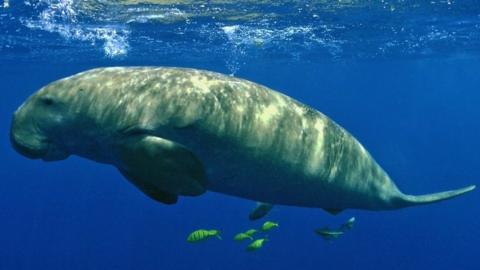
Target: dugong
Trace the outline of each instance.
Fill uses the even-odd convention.
[[[321,208],[333,213],[349,208],[376,210],[387,210],[431,203],[452,198],[475,189],[473,185],[461,189],[432,194],[417,196],[403,194],[367,151],[351,134],[320,112],[289,97],[259,84],[209,71],[181,68],[153,67],[114,67],[89,70],[54,82],[44,87],[27,99],[14,114],[10,133],[11,143],[18,152],[29,158],[49,161],[62,160],[73,154],[98,162],[115,166],[121,174],[149,197],[166,204],[174,204],[180,196],[197,196],[209,190],[271,204]]]

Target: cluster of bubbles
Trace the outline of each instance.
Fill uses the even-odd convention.
[[[231,25],[219,26],[225,36],[227,37],[230,51],[229,57],[227,59],[227,68],[234,74],[242,64],[241,59],[245,57],[249,50],[278,50],[283,47],[285,43],[293,43],[300,40],[302,41],[300,50],[293,50],[289,51],[290,47],[285,48],[284,55],[287,50],[290,58],[297,60],[300,56],[299,52],[307,50],[311,47],[321,47],[325,50],[332,56],[342,51],[341,45],[342,41],[336,39],[326,33],[322,33],[322,36],[318,36],[314,31],[318,32],[318,30],[309,25],[303,26],[296,26],[274,27],[265,22],[260,25],[251,26],[245,25]]]
[[[128,50],[128,40],[129,32],[125,27],[117,25],[88,25],[79,22],[78,16],[74,6],[75,1],[71,0],[50,0],[30,1],[26,0],[25,4],[41,11],[36,17],[28,18],[23,19],[23,24],[30,29],[45,31],[58,34],[65,39],[73,42],[78,41],[86,42],[94,46],[101,42],[104,53],[107,57],[117,57],[127,54]]]
[[[99,0],[76,1],[72,0],[27,0],[22,4],[32,11],[19,16],[22,25],[33,31],[44,31],[60,37],[71,44],[81,44],[83,50],[101,50],[105,57],[118,58],[130,56],[135,59],[193,58],[205,60],[205,56],[221,59],[232,74],[248,61],[259,59],[318,61],[337,59],[408,57],[431,56],[470,52],[476,53],[480,47],[480,7],[473,1],[456,2],[452,0],[424,1],[413,3],[402,0],[332,0],[304,1],[235,1],[215,0],[209,1],[123,0],[119,1]]]

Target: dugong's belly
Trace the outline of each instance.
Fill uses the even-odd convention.
[[[332,198],[327,198],[328,193],[322,181],[308,177],[290,166],[276,163],[276,157],[269,157],[268,153],[264,153],[264,157],[259,157],[254,149],[249,149],[232,142],[196,131],[183,131],[176,139],[189,148],[200,158],[206,170],[208,181],[208,189],[212,191],[264,202],[279,204],[318,207],[328,202]]]

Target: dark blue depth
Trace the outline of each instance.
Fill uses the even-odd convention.
[[[279,222],[280,227],[268,234],[269,240],[261,251],[245,253],[245,245],[232,241],[235,233],[260,226],[263,221],[250,222],[247,217],[255,202],[210,192],[198,198],[182,198],[175,206],[164,206],[149,199],[127,182],[114,168],[75,157],[61,162],[49,163],[29,160],[14,152],[9,143],[9,130],[12,113],[32,93],[51,81],[94,67],[118,65],[151,65],[192,67],[228,73],[263,84],[293,97],[323,112],[355,135],[390,175],[403,192],[420,194],[446,190],[479,183],[480,177],[480,83],[478,50],[456,44],[454,55],[439,49],[429,57],[401,55],[372,58],[350,57],[346,48],[347,56],[309,59],[308,52],[297,58],[290,55],[276,56],[262,52],[255,56],[250,46],[232,59],[217,57],[203,42],[203,55],[193,58],[185,52],[176,56],[174,48],[169,47],[165,59],[153,54],[151,58],[135,53],[150,49],[139,39],[132,38],[128,55],[113,59],[103,56],[102,44],[78,46],[79,41],[66,41],[56,49],[46,49],[45,44],[55,44],[59,34],[31,30],[13,24],[9,26],[9,40],[0,33],[1,51],[4,55],[0,57],[0,146],[2,155],[0,169],[0,269],[180,269],[222,270],[227,269],[396,269],[479,270],[478,247],[480,243],[480,198],[477,191],[449,201],[431,205],[388,212],[375,212],[348,210],[334,217],[321,210],[276,206],[267,219]],[[354,228],[343,237],[331,243],[326,242],[312,231],[329,224],[335,227],[353,215],[357,220]],[[222,242],[215,239],[195,246],[186,242],[187,234],[198,228],[215,228],[222,232]],[[25,31],[21,36],[35,38],[22,47],[19,37],[12,34],[16,27]],[[477,15],[464,11],[466,17],[478,19]],[[477,43],[480,36],[477,31],[472,33]],[[232,61],[236,62],[235,70],[231,70]],[[195,46],[187,37],[185,43]],[[139,25],[146,29],[154,25]],[[269,46],[283,46],[272,42]]]

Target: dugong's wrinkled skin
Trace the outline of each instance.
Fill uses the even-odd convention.
[[[88,71],[51,83],[32,96],[15,112],[11,132],[12,143],[17,151],[31,158],[41,158],[45,160],[61,160],[73,154],[102,163],[112,164],[121,170],[125,165],[119,158],[120,148],[129,143],[129,138],[133,136],[144,136],[157,137],[180,144],[190,151],[200,160],[206,175],[206,189],[267,203],[331,209],[357,208],[375,210],[395,209],[447,199],[472,190],[475,186],[431,195],[413,196],[402,194],[389,177],[357,140],[345,130],[321,113],[284,95],[252,82],[216,73],[191,69],[136,67],[132,68],[101,68]]]

